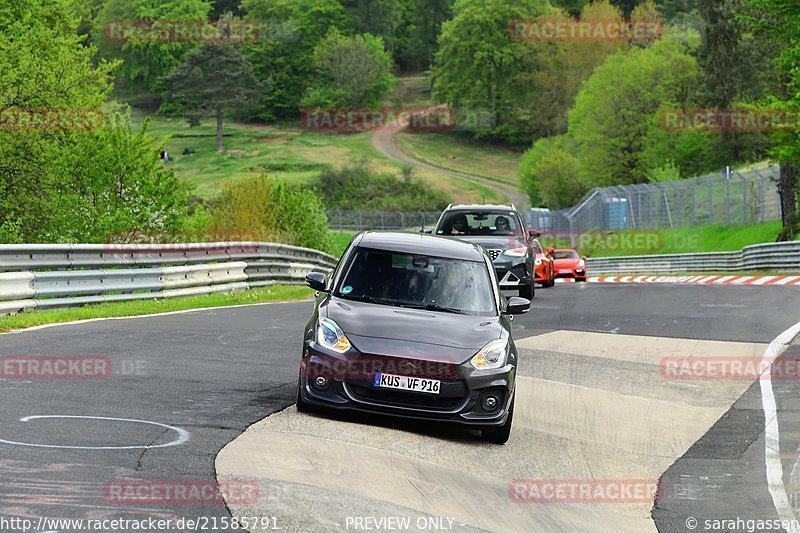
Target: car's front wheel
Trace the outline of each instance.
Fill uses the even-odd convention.
[[[500,427],[482,431],[482,439],[488,442],[496,444],[506,444],[510,437],[513,418],[514,400],[513,400],[505,423]]]

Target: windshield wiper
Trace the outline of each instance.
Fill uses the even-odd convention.
[[[419,304],[401,304],[401,306],[415,309],[419,309],[431,311],[447,312],[457,314],[467,314],[467,313],[459,309],[451,307],[442,306],[435,303]]]
[[[345,299],[370,303],[382,305],[395,306],[401,306],[398,302],[391,300],[378,298],[370,296],[365,295],[355,296],[350,296],[342,295],[341,298]]]

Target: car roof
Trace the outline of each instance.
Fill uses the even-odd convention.
[[[463,204],[461,205],[452,205],[445,210],[448,211],[512,211],[516,212],[517,211],[513,206],[496,204]]]
[[[361,239],[354,243],[360,247],[389,251],[455,259],[483,262],[485,253],[482,248],[475,244],[451,238],[420,234],[385,231],[369,231],[361,234]]]
[[[555,249],[554,252],[573,252],[577,253],[577,251],[573,249]]]

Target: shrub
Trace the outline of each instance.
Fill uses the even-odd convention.
[[[401,176],[384,173],[379,174],[372,171],[365,159],[351,162],[340,169],[328,168],[321,173],[318,183],[318,189],[330,209],[352,210],[413,211],[421,210],[425,211],[445,209],[450,200],[445,193],[431,188],[428,184],[414,177],[410,169],[403,169]]]
[[[315,191],[288,184],[264,175],[233,182],[229,181],[224,186],[222,191],[212,204],[212,215],[209,229],[213,231],[225,231],[256,232],[261,240],[278,242],[331,252],[333,245],[328,227],[328,223],[323,201]]]

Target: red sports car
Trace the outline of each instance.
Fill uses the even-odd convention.
[[[549,288],[555,286],[555,270],[552,255],[554,249],[549,247],[544,251],[538,240],[532,240],[532,248],[535,253],[535,282],[541,284],[542,287]]]
[[[572,278],[576,281],[585,282],[587,278],[585,262],[585,257],[581,257],[575,250],[569,249],[559,249],[554,251],[552,255],[554,260],[555,274],[556,278]]]

